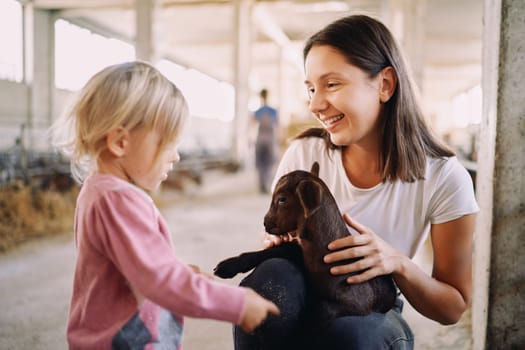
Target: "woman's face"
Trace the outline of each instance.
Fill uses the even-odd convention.
[[[369,78],[366,72],[349,63],[339,51],[328,45],[312,46],[305,60],[305,72],[306,78],[305,82],[310,98],[309,108],[323,125],[330,135],[332,143],[339,146],[354,144],[378,146],[379,138],[379,118],[381,110],[380,90],[381,86],[381,74],[373,78]]]

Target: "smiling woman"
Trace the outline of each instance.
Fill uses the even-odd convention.
[[[455,324],[469,306],[471,287],[471,252],[475,213],[479,210],[474,196],[471,178],[455,157],[453,152],[432,134],[423,117],[402,55],[390,31],[379,21],[369,16],[355,15],[338,19],[307,39],[303,50],[306,84],[310,99],[309,109],[324,127],[307,130],[293,141],[283,156],[275,176],[274,185],[282,175],[295,170],[307,170],[313,162],[319,162],[321,177],[333,194],[351,232],[345,227],[341,237],[328,244],[329,252],[322,258],[333,275],[343,276],[346,283],[353,284],[369,281],[379,276],[391,275],[404,299],[425,317],[444,324]],[[306,343],[314,348],[345,349],[411,349],[415,346],[413,332],[402,315],[403,301],[399,298],[392,309],[384,314],[375,312],[362,316],[340,316],[325,326],[307,311],[312,309],[310,280],[297,278],[303,273],[283,259],[271,259],[262,263],[241,284],[259,291],[278,304],[286,315],[282,319],[267,323],[254,334],[246,334],[239,329],[235,329],[236,349],[293,349],[305,338],[297,334],[309,334]],[[428,273],[411,260],[429,235],[432,241],[434,259],[432,273]],[[272,336],[276,329],[285,330],[280,337]],[[280,244],[282,240],[274,236],[270,244]],[[279,344],[270,343],[270,338],[278,338]]]

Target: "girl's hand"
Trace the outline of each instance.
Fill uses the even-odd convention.
[[[270,301],[264,298],[251,289],[246,288],[246,299],[243,314],[241,319],[240,326],[246,333],[250,333],[254,331],[267,317],[269,313],[276,315],[280,315],[280,311],[276,305]]]
[[[198,266],[190,264],[189,265],[189,266],[195,273],[200,274],[210,279],[214,279],[214,276],[212,274],[205,272],[201,271],[201,270]]]
[[[338,275],[361,271],[363,272],[347,278],[347,283],[359,283],[370,279],[380,275],[390,274],[398,270],[401,264],[402,257],[402,253],[384,241],[371,230],[352,219],[345,213],[343,217],[348,225],[357,231],[360,235],[351,235],[335,240],[328,245],[328,249],[337,251],[324,256],[324,263],[331,263],[348,259],[363,257],[361,259],[349,264],[333,267],[329,270],[333,275]]]

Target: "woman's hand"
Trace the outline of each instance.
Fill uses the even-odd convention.
[[[330,271],[333,275],[338,275],[361,271],[363,272],[347,278],[347,283],[359,283],[380,275],[390,274],[399,269],[401,265],[403,254],[380,238],[370,229],[364,226],[352,219],[345,213],[343,217],[348,225],[357,231],[359,235],[349,235],[331,242],[327,247],[335,252],[327,254],[324,258],[324,263],[332,263],[348,259],[357,258],[363,258],[352,263],[344,265],[332,267]]]
[[[289,235],[280,236],[269,234],[265,232],[263,233],[262,242],[263,248],[266,249],[279,245],[284,242],[289,242],[293,240],[293,239],[294,238]]]
[[[410,259],[378,237],[373,231],[344,215],[346,223],[359,233],[336,240],[329,244],[328,248],[335,251],[325,256],[324,261],[330,263],[352,258],[363,258],[353,263],[331,268],[331,273],[336,275],[365,270],[361,273],[347,278],[348,283],[359,283],[379,275],[392,274],[398,288],[409,303],[421,314],[444,325],[454,324],[458,321],[470,303],[472,284],[472,239],[475,221],[475,214],[470,214],[451,221],[431,226],[431,233],[433,252],[433,257],[432,277],[425,272]]]

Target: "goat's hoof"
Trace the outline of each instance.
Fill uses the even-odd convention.
[[[232,278],[237,275],[238,272],[234,265],[235,265],[233,260],[232,259],[228,259],[219,263],[214,269],[214,274],[219,277],[229,279],[227,278]]]

